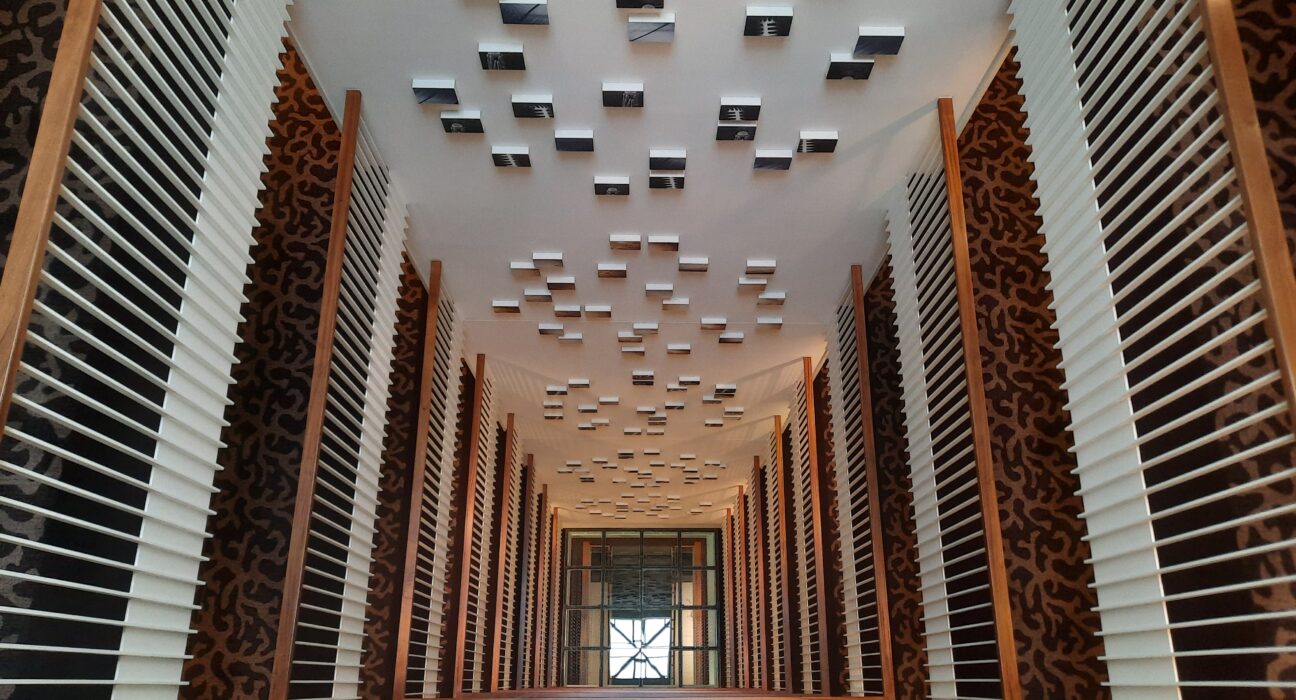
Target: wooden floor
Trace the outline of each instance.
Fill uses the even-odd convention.
[[[822,699],[837,696],[805,696],[774,692],[712,688],[680,689],[672,688],[558,688],[499,692],[495,694],[474,694],[462,696],[474,700],[500,699],[517,700],[531,699],[542,700],[555,700],[566,698],[581,700],[685,700],[718,698],[724,700],[765,700],[772,698],[812,697]]]

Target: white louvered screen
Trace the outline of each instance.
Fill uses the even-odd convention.
[[[829,334],[830,388],[834,402],[832,414],[838,507],[838,526],[843,562],[844,619],[846,630],[845,664],[848,672],[848,691],[853,695],[875,695],[883,692],[879,632],[878,607],[872,526],[866,470],[866,459],[861,401],[872,397],[861,397],[858,352],[852,293],[850,289],[837,307],[835,332]]]
[[[979,499],[969,401],[961,336],[945,175],[935,148],[915,175],[909,178],[899,194],[888,223],[894,264],[901,364],[914,503],[930,696],[936,698],[992,698],[1001,694],[983,522]]]
[[[286,11],[284,1],[184,3],[112,0],[104,3],[38,287],[0,454],[0,635],[0,697],[175,698],[181,675],[211,493],[247,266]]]
[[[760,581],[764,576],[761,567],[765,545],[761,538],[762,490],[762,472],[758,467],[753,470],[746,493],[747,527],[748,593],[747,598],[749,602],[748,611],[751,634],[749,640],[750,686],[756,688],[765,687],[765,665],[762,655],[762,648],[768,648],[770,643],[761,610],[770,605],[766,596],[761,595]]]
[[[519,604],[517,586],[519,576],[521,532],[523,509],[523,492],[524,466],[521,461],[520,441],[515,433],[511,446],[511,453],[505,457],[512,465],[510,480],[501,487],[501,506],[504,510],[501,522],[507,524],[499,545],[505,548],[503,563],[502,590],[497,593],[502,597],[500,647],[491,653],[500,657],[499,686],[502,690],[513,689],[515,634],[518,622]]]
[[[455,304],[443,285],[440,291],[436,329],[435,352],[424,479],[416,494],[421,500],[422,514],[419,527],[407,671],[404,692],[406,697],[435,697],[440,687],[441,652],[444,638],[446,581],[450,567],[451,529],[456,493],[460,485],[455,462],[456,429],[459,423],[458,400],[461,390],[461,371],[463,335]]]
[[[497,534],[492,531],[495,504],[494,493],[497,476],[498,429],[494,413],[493,396],[493,380],[488,367],[481,377],[475,377],[481,388],[480,434],[474,448],[477,452],[477,471],[476,488],[468,496],[475,503],[470,548],[465,565],[469,567],[465,638],[463,690],[479,693],[488,686],[489,659],[485,656],[491,630],[488,626],[490,609],[491,561]]]
[[[788,466],[792,483],[789,522],[795,531],[795,554],[791,573],[797,577],[798,619],[788,622],[799,625],[800,668],[793,670],[801,675],[801,693],[822,693],[820,678],[819,640],[822,633],[820,603],[818,599],[817,562],[818,553],[815,547],[813,520],[814,506],[817,501],[812,491],[816,481],[812,480],[813,461],[810,452],[810,429],[813,387],[802,381],[797,383],[791,419],[791,462]]]
[[[321,445],[304,568],[303,587],[294,645],[289,697],[296,698],[349,698],[358,695],[360,662],[365,639],[363,630],[376,516],[377,496],[396,315],[396,301],[406,226],[405,206],[392,184],[389,170],[373,146],[362,121],[357,140],[351,202],[348,215],[334,345],[328,379]]]
[[[781,442],[779,433],[771,433],[768,448],[768,466],[763,470],[764,478],[765,521],[763,525],[766,536],[766,576],[770,615],[767,633],[772,668],[770,682],[770,690],[788,690],[790,679],[785,678],[785,660],[788,649],[790,622],[784,604],[791,582],[784,580],[785,562],[782,556],[784,539],[787,535],[780,499],[780,482],[787,478],[778,468],[782,456],[778,454]]]
[[[1281,675],[1293,652],[1292,564],[1296,538],[1291,491],[1296,461],[1289,407],[1282,395],[1230,146],[1226,138],[1199,2],[1158,0],[1136,3],[1046,0],[1012,3],[1037,182],[1078,464],[1112,691],[1116,698],[1280,697],[1295,692],[1296,683]]]

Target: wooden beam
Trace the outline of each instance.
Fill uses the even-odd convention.
[[[1008,582],[991,450],[975,304],[970,263],[968,238],[955,122],[951,98],[943,97],[937,101],[951,231],[953,258],[969,404],[980,505],[983,521],[996,645],[1004,700],[1020,700],[1022,693],[1012,624]]]
[[[1266,329],[1275,346],[1275,353],[1288,406],[1288,429],[1296,429],[1296,277],[1262,133],[1238,29],[1232,0],[1203,0],[1201,7],[1204,27],[1214,69],[1226,134],[1232,150],[1232,161],[1238,177],[1251,246],[1262,287]]]
[[[861,265],[852,265],[851,270],[853,321],[857,353],[857,366],[860,401],[860,417],[865,463],[865,477],[868,499],[874,590],[875,596],[883,697],[895,698],[895,672],[893,658],[889,598],[885,573],[887,564],[883,543],[883,526],[880,501],[877,450],[873,413],[867,330],[864,304],[865,290]]]
[[[756,530],[753,534],[755,541],[756,561],[752,563],[756,569],[756,591],[757,599],[755,607],[757,613],[760,630],[757,659],[761,669],[761,687],[766,690],[770,690],[773,662],[770,654],[768,639],[770,635],[769,616],[769,597],[767,588],[766,573],[767,564],[765,547],[766,547],[764,528],[766,499],[761,483],[761,466],[759,456],[754,456],[753,471],[757,516],[754,520]]]
[[[832,689],[829,636],[828,593],[826,588],[825,547],[825,538],[822,512],[821,485],[816,416],[814,363],[810,357],[803,357],[803,379],[806,391],[806,413],[811,505],[810,514],[812,525],[816,581],[815,592],[818,609],[819,633],[816,643],[819,649],[819,679],[822,694],[831,694]]]
[[[528,453],[524,459],[525,469],[520,484],[522,491],[519,502],[520,515],[519,520],[520,527],[517,560],[518,581],[515,587],[516,597],[513,629],[506,631],[512,639],[513,651],[513,690],[527,687],[522,683],[526,677],[524,672],[526,655],[534,651],[534,645],[528,645],[529,621],[533,614],[536,598],[527,594],[534,584],[534,572],[525,564],[538,533],[533,532],[530,503],[535,489],[534,455]],[[532,602],[531,610],[525,607],[529,596]],[[539,517],[534,521],[539,527]],[[539,558],[537,549],[536,563]]]
[[[792,618],[791,597],[790,562],[788,547],[789,528],[788,523],[789,500],[787,491],[788,469],[784,459],[783,425],[781,416],[777,415],[773,417],[774,429],[774,448],[772,476],[775,484],[778,513],[779,549],[775,554],[778,558],[777,564],[782,584],[779,592],[781,603],[782,618],[780,622],[784,629],[784,647],[782,651],[783,669],[782,676],[784,687],[780,689],[792,691],[794,677],[793,648],[799,648],[799,636],[802,631]],[[766,633],[772,638],[772,633]]]
[[[74,129],[80,113],[81,101],[102,7],[102,0],[68,0],[59,42],[52,68],[48,93],[41,107],[40,119],[0,282],[0,355],[5,362],[0,387],[0,431],[7,423],[7,415],[15,388],[35,296],[41,275],[51,226],[64,176]]]
[[[547,611],[548,586],[543,583],[548,581],[541,569],[543,559],[540,555],[541,549],[548,544],[542,538],[549,512],[548,487],[545,483],[541,489],[538,520],[541,528],[536,544],[537,553],[534,576],[536,593],[532,616],[531,630],[533,654],[532,687],[537,688],[543,687],[544,660],[547,654],[546,641],[544,637],[545,620],[541,618],[541,596],[545,596],[545,610]]]
[[[725,508],[725,525],[730,547],[724,552],[725,564],[723,568],[725,573],[724,592],[725,635],[726,641],[724,658],[728,671],[726,675],[730,682],[730,687],[737,686],[737,675],[736,652],[737,640],[735,636],[736,627],[734,619],[735,607],[735,579],[737,572],[735,553],[736,548],[736,537],[734,527],[733,508]]]
[[[441,282],[441,262],[435,259],[430,265],[421,352],[420,385],[411,470],[411,496],[405,525],[406,545],[403,555],[402,584],[399,613],[397,621],[396,663],[392,681],[392,700],[404,699],[408,667],[413,605],[420,529],[423,518],[423,490],[427,469],[426,458],[429,439],[433,394],[435,383],[436,342]]]
[[[474,496],[480,471],[478,443],[483,433],[482,416],[485,383],[486,359],[485,354],[477,354],[476,359],[474,390],[471,413],[470,431],[468,437],[468,454],[465,483],[465,506],[462,518],[462,537],[458,545],[459,555],[464,559],[457,588],[458,596],[458,617],[454,644],[451,680],[451,697],[458,697],[464,692],[462,688],[465,670],[465,648],[467,628],[468,597],[473,566],[470,558],[476,513]]]
[[[492,609],[491,656],[489,666],[489,674],[488,684],[489,692],[494,693],[500,691],[499,674],[504,655],[502,647],[503,635],[503,620],[505,593],[504,588],[506,577],[511,536],[510,517],[508,510],[514,467],[513,450],[516,438],[513,413],[508,413],[506,420],[506,428],[504,448],[504,463],[500,493],[500,528],[498,534],[494,571],[495,575],[493,584],[494,598]]]
[[[560,611],[561,582],[559,578],[561,551],[561,539],[558,524],[558,508],[553,506],[551,520],[550,592],[549,619],[546,632],[548,638],[547,644],[546,672],[547,686],[557,686],[558,651],[559,641],[557,637]]]
[[[738,569],[741,576],[741,584],[739,588],[740,605],[742,612],[740,643],[743,660],[739,668],[741,674],[738,687],[747,688],[751,686],[751,645],[752,641],[750,607],[748,599],[748,588],[750,580],[750,570],[748,564],[747,513],[744,487],[739,484],[737,498],[738,521],[737,526],[739,542],[737,546]]]
[[[361,106],[361,92],[352,90],[346,93],[336,185],[332,210],[319,324],[303,442],[303,447],[281,603],[269,700],[286,700],[289,693],[296,632],[319,461],[338,311]]]

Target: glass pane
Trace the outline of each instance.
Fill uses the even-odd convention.
[[[686,650],[679,652],[680,658],[680,686],[717,686],[719,681],[719,655],[717,650]]]
[[[713,609],[680,610],[679,635],[679,647],[706,647],[719,646],[718,612]]]
[[[670,662],[672,633],[671,617],[655,614],[654,616],[634,617],[614,617],[610,619],[611,641],[609,647],[609,678],[614,681],[636,680],[651,681],[663,681],[671,679],[671,666]]]
[[[715,533],[686,532],[682,534],[681,544],[682,558],[680,565],[684,567],[716,566],[717,551]]]
[[[641,567],[641,541],[639,532],[608,532],[606,541],[609,552],[610,565],[614,567]]]
[[[605,587],[603,572],[598,570],[586,570],[576,569],[568,572],[568,576],[566,592],[566,599],[568,607],[585,606],[599,606],[604,604],[603,592]]]
[[[671,567],[678,550],[678,532],[648,532],[644,534],[644,567]]]
[[[717,575],[714,570],[685,570],[680,572],[677,581],[676,603],[685,606],[708,606],[717,604],[717,590],[716,585]]]
[[[600,686],[602,651],[596,650],[570,650],[565,653],[563,669],[565,686]]]
[[[602,633],[604,614],[602,610],[568,610],[565,614],[566,623],[563,628],[564,645],[569,648],[598,648],[606,645]]]
[[[606,572],[607,586],[607,599],[605,604],[617,608],[628,608],[637,609],[640,605],[640,583],[641,571],[637,569],[611,569]]]
[[[642,606],[665,608],[677,604],[673,594],[674,584],[676,573],[671,569],[644,569],[642,579]]]

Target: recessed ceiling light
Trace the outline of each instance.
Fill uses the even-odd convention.
[[[538,273],[538,268],[533,261],[527,260],[522,261],[510,261],[510,271],[517,273],[521,273],[534,274]]]
[[[668,295],[673,292],[673,284],[668,282],[649,282],[645,284],[645,294],[652,295],[664,294]]]
[[[830,131],[801,131],[797,152],[802,154],[815,153],[830,153],[834,152],[838,142],[839,136],[836,130]]]
[[[691,353],[691,345],[688,343],[667,343],[667,354],[672,354],[687,355]]]
[[[905,29],[901,26],[860,26],[856,45],[853,52],[854,57],[861,57],[871,55],[897,55],[904,41]]]
[[[566,152],[592,152],[594,148],[594,131],[590,129],[555,129],[555,147],[557,151]]]
[[[545,25],[549,24],[547,0],[500,0],[500,7],[501,17],[504,24],[539,25]]]
[[[581,317],[581,306],[578,304],[573,305],[565,304],[557,304],[553,306],[554,315],[557,317]]]
[[[633,43],[669,43],[674,40],[675,28],[675,13],[660,13],[656,15],[644,15],[632,16],[628,18],[628,40]]]
[[[789,36],[793,17],[793,8],[788,6],[777,7],[769,6],[748,6],[744,28],[744,35],[756,37],[782,37]]]
[[[676,234],[650,234],[648,237],[648,244],[650,249],[664,251],[679,251],[680,237]]]
[[[641,250],[641,235],[630,233],[614,233],[609,235],[609,245],[612,250]]]
[[[704,330],[723,330],[726,328],[727,322],[726,318],[717,316],[711,317],[703,316],[700,321],[701,328]]]
[[[527,302],[547,302],[552,301],[552,295],[547,288],[526,288],[524,291],[524,297]]]
[[[875,63],[874,58],[854,58],[851,53],[838,53],[830,53],[830,59],[825,79],[834,80],[865,80],[869,78]]]
[[[555,115],[553,103],[553,96],[549,94],[514,94],[511,101],[514,117],[519,118],[553,118]]]
[[[492,301],[492,308],[495,313],[520,313],[520,303],[518,300],[496,299]]]
[[[492,146],[492,162],[496,167],[515,168],[531,168],[531,162],[528,146]]]
[[[412,82],[412,88],[418,104],[434,104],[455,105],[459,104],[455,80],[448,79],[415,78]]]
[[[781,328],[783,324],[783,316],[758,316],[756,320],[758,326],[772,328]]]
[[[525,70],[525,63],[522,44],[502,43],[483,43],[478,46],[479,60],[483,70]]]
[[[627,265],[624,263],[610,262],[602,262],[597,264],[597,276],[600,278],[625,278],[627,275]]]
[[[538,330],[541,335],[561,335],[564,331],[564,325],[560,323],[545,323],[543,322],[538,324]]]
[[[602,99],[604,107],[627,108],[642,108],[644,104],[644,86],[642,82],[602,82]]]
[[[749,258],[746,262],[746,275],[769,275],[774,274],[776,267],[776,259],[763,259]]]
[[[701,272],[707,271],[709,264],[709,258],[706,256],[680,256],[678,259],[678,271]]]
[[[785,171],[790,169],[794,152],[790,149],[757,149],[753,165],[754,170],[778,170]]]
[[[547,277],[546,282],[546,286],[551,290],[571,290],[575,289],[575,276],[552,275]]]
[[[662,306],[666,309],[680,309],[688,307],[689,303],[689,297],[670,297],[662,300]]]
[[[686,149],[651,149],[649,159],[649,169],[653,171],[684,171],[686,166]]]
[[[568,332],[558,337],[558,342],[569,343],[583,343],[583,334],[578,332]]]
[[[609,175],[597,176],[594,177],[594,191],[595,195],[606,196],[627,196],[630,192],[630,180],[629,176],[613,176]]]
[[[740,331],[726,331],[721,333],[718,340],[723,344],[739,344],[744,342],[745,336],[744,332]]]
[[[485,133],[481,117],[480,110],[459,110],[457,111],[442,111],[440,117],[444,131],[451,134]]]
[[[761,107],[761,97],[721,97],[718,119],[722,121],[753,122],[759,118]]]
[[[766,306],[780,306],[784,305],[786,298],[786,291],[763,291],[758,297],[757,305]]]

